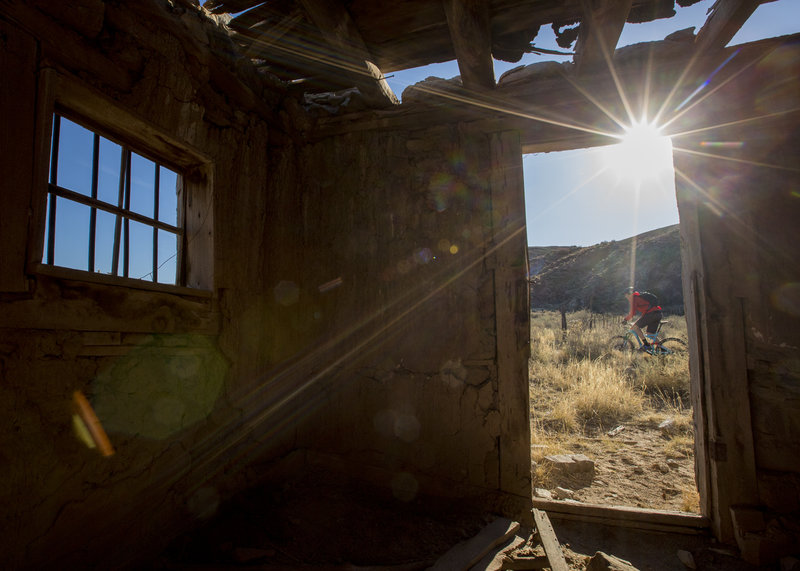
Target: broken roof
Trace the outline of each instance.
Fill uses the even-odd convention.
[[[540,27],[551,25],[564,48],[574,48],[574,61],[578,70],[600,64],[613,53],[624,24],[650,21],[675,16],[675,6],[690,6],[698,0],[418,0],[208,0],[202,6],[213,14],[229,16],[228,25],[235,41],[247,57],[297,90],[306,93],[328,92],[357,87],[372,106],[385,107],[398,102],[384,78],[386,73],[457,59],[464,88],[480,90],[491,89],[495,86],[493,59],[516,62],[526,53],[547,51],[537,47],[535,40]],[[760,4],[762,0],[717,0],[696,39],[697,50],[721,49]]]

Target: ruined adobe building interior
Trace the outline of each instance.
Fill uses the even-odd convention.
[[[365,484],[408,506],[424,497],[432,513],[449,518],[439,501],[528,523],[532,501],[528,387],[529,321],[522,154],[610,144],[627,116],[661,110],[666,134],[675,136],[675,165],[690,342],[700,519],[711,535],[755,561],[775,561],[800,513],[800,199],[798,193],[800,46],[794,36],[725,48],[759,0],[720,0],[701,30],[614,51],[623,23],[671,16],[673,0],[563,1],[213,0],[201,8],[194,0],[79,0],[68,2],[6,0],[0,3],[2,182],[0,197],[0,356],[2,568],[143,568],[177,537],[198,527],[244,489],[277,487],[311,473]],[[56,202],[136,222],[123,203],[102,205],[82,189],[63,189],[49,175],[54,126],[61,116],[179,173],[177,285],[61,266],[49,255]],[[578,23],[574,63],[529,65],[495,81],[491,58],[518,61],[542,26]],[[381,74],[457,58],[461,79],[433,80],[409,88],[400,105]]]

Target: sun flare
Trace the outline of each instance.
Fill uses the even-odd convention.
[[[629,126],[620,138],[620,143],[608,148],[604,159],[605,165],[616,175],[619,180],[640,183],[656,178],[672,167],[672,146],[670,138],[663,135],[658,127],[654,124],[643,121]]]

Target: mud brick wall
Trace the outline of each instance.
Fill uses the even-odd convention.
[[[325,390],[309,398],[326,402],[318,411],[318,420],[297,434],[297,445],[314,450],[334,452],[361,465],[378,466],[388,471],[384,477],[403,496],[428,487],[473,496],[492,491],[526,499],[530,491],[529,467],[520,459],[529,452],[524,362],[528,353],[528,332],[518,326],[528,318],[525,292],[525,248],[518,139],[512,134],[492,134],[462,124],[355,132],[308,145],[300,162],[317,166],[301,175],[303,224],[302,231],[303,250],[315,258],[317,317],[352,326],[335,328],[340,355],[335,367],[347,366],[347,373],[334,375]],[[507,294],[510,306],[504,306],[494,299]],[[502,354],[513,353],[513,366]]]
[[[68,6],[50,2],[4,3],[0,11],[0,121],[2,185],[0,201],[0,411],[5,427],[0,434],[0,556],[6,568],[131,565],[146,559],[172,537],[213,514],[229,495],[259,481],[290,457],[295,468],[311,462],[372,478],[409,500],[419,493],[455,494],[508,515],[523,513],[531,502],[527,378],[528,325],[520,147],[516,135],[431,122],[312,138],[313,121],[281,86],[239,58],[220,26],[188,3],[81,1]],[[206,209],[188,224],[197,241],[188,251],[190,272],[202,276],[198,290],[155,288],[41,267],[50,115],[59,105],[125,139],[148,142],[171,158],[187,153],[199,166],[190,173],[204,188],[192,197]],[[115,454],[106,457],[83,443],[74,424],[74,391],[85,393],[108,433]]]

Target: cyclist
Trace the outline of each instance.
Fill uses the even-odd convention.
[[[634,287],[629,287],[624,294],[630,305],[630,311],[623,319],[623,323],[627,324],[628,321],[632,319],[635,314],[640,313],[641,317],[631,326],[643,343],[638,350],[644,351],[648,350],[650,343],[648,339],[644,334],[642,330],[646,326],[648,333],[652,334],[656,333],[662,318],[662,310],[661,306],[657,305],[657,300],[655,296],[648,292],[642,292],[636,291]]]

